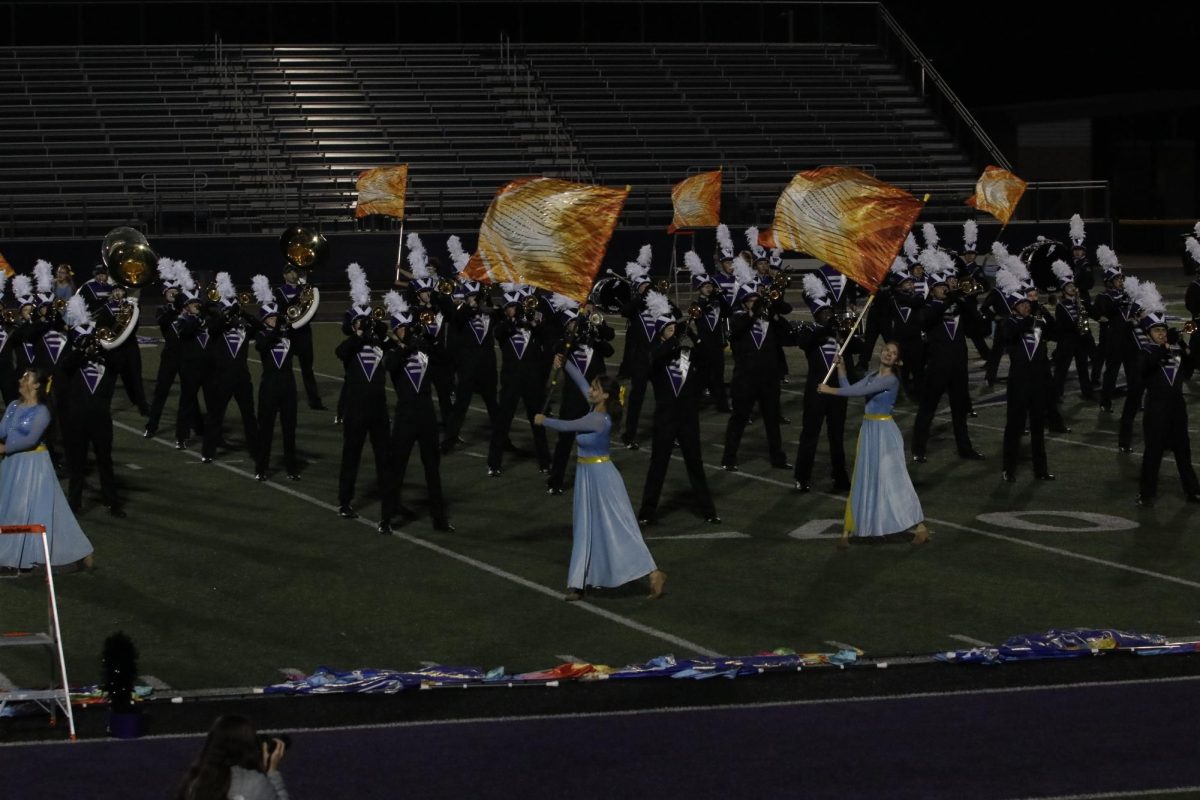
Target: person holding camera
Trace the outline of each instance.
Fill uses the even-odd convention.
[[[258,734],[250,720],[242,715],[223,715],[216,720],[210,730],[200,753],[189,769],[176,795],[177,800],[289,800],[289,795],[280,772],[279,767],[290,743],[287,737],[267,737]]]

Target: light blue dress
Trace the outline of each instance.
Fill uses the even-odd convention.
[[[50,420],[49,410],[43,405],[22,406],[18,400],[10,403],[0,421],[0,439],[5,442],[6,454],[0,465],[0,525],[46,525],[49,540],[51,566],[62,566],[76,562],[92,553],[92,545],[79,526],[62,491],[48,453],[41,440]],[[0,567],[26,568],[45,563],[40,535],[2,535],[0,539]]]
[[[845,397],[863,396],[867,398],[864,419],[859,435],[851,490],[845,510],[845,530],[859,537],[879,536],[906,531],[924,520],[923,510],[908,473],[903,438],[891,415],[896,400],[899,382],[896,376],[873,373],[852,385],[841,375],[837,395]]]
[[[593,411],[580,418],[568,421],[546,418],[544,426],[554,431],[575,433],[579,462],[575,471],[573,546],[567,581],[568,588],[578,591],[590,586],[616,587],[650,574],[657,568],[643,539],[621,475],[609,458],[610,416]],[[588,397],[589,385],[572,361],[568,359],[564,368],[584,396]]]

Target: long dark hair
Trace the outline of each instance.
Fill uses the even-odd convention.
[[[243,715],[223,715],[213,723],[200,754],[190,768],[179,789],[176,800],[226,800],[230,785],[232,767],[236,766],[251,770],[261,771],[262,753],[257,734],[252,722]]]
[[[612,433],[619,433],[621,426],[624,409],[620,396],[621,385],[615,377],[603,373],[596,378],[601,388],[608,396],[606,403],[606,413],[610,416]]]
[[[51,373],[46,367],[38,365],[31,365],[24,371],[27,373],[32,373],[38,383],[37,395],[36,398],[39,404],[47,405],[47,397],[51,389],[50,379]]]

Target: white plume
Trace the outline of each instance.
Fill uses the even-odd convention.
[[[63,316],[64,320],[70,328],[84,327],[92,323],[93,319],[87,308],[86,302],[81,295],[77,294],[72,296],[68,299]]]
[[[942,262],[938,257],[939,250],[930,247],[921,251],[918,258],[918,263],[923,266],[927,274],[931,274],[940,270]]]
[[[13,296],[17,298],[26,297],[32,294],[32,282],[29,276],[25,275],[17,275],[13,278],[12,287]]]
[[[261,274],[252,277],[252,290],[255,297],[261,305],[266,305],[272,302],[272,292],[268,278]]]
[[[177,259],[174,263],[176,274],[176,279],[184,290],[190,292],[195,290],[196,286],[193,276],[186,266],[186,262]]]
[[[38,292],[44,294],[49,293],[53,291],[53,269],[51,264],[47,261],[43,259],[38,259],[35,264],[34,269],[34,274]]]
[[[172,282],[177,281],[174,260],[168,257],[159,257],[157,264],[157,270],[160,280],[164,282]]]
[[[1185,240],[1185,249],[1194,261],[1200,263],[1200,241],[1196,238],[1190,237]]]
[[[460,272],[465,269],[470,260],[470,254],[466,253],[462,246],[460,238],[456,235],[450,235],[447,240],[447,248],[453,264],[456,271]]]
[[[733,261],[733,272],[736,282],[743,284],[749,284],[755,281],[755,275],[750,265],[746,260],[743,255],[739,254]]]
[[[646,293],[645,303],[647,311],[656,318],[668,317],[672,316],[671,308],[669,299],[661,293],[655,290],[651,290]]]
[[[701,277],[707,274],[703,263],[699,255],[693,250],[689,250],[684,257],[684,261],[686,266],[692,275],[696,277]]]
[[[1142,315],[1153,313],[1164,313],[1166,309],[1164,301],[1155,283],[1151,281],[1139,281],[1132,291],[1127,290],[1131,298],[1141,311]],[[1134,279],[1127,279],[1127,286],[1129,281]]]
[[[430,279],[431,275],[428,267],[428,257],[418,234],[412,232],[405,238],[409,251],[407,258],[410,270],[416,280]]]
[[[625,269],[625,274],[630,281],[637,283],[645,279],[648,274],[648,269],[636,262],[627,262]]]
[[[1018,256],[1009,255],[1000,259],[1000,267],[1002,271],[1006,271],[1014,275],[1020,281],[1028,281],[1030,278],[1030,274],[1026,265]]]
[[[550,297],[548,301],[554,311],[560,313],[566,310],[574,310],[578,308],[580,304],[576,301],[559,293],[553,293]]]
[[[1037,235],[1036,240],[1038,243],[1046,241],[1046,237],[1043,235]]]
[[[1123,291],[1132,299],[1138,295],[1140,291],[1140,280],[1137,278],[1129,275],[1125,280],[1123,287]]]
[[[898,256],[894,260],[890,268],[892,273],[901,274],[907,271],[908,267],[908,262],[904,259]]]
[[[963,225],[963,238],[965,246],[972,247],[976,245],[978,240],[978,225],[975,220],[967,219]]]
[[[1051,269],[1053,273],[1061,283],[1073,280],[1073,269],[1064,261],[1060,259],[1053,262]]]
[[[998,240],[993,242],[991,248],[991,252],[994,258],[998,261],[1008,256],[1009,252],[1006,246]]]
[[[954,258],[946,250],[936,250],[940,271],[948,273],[952,275],[956,273],[956,266]]]
[[[229,300],[233,299],[236,295],[236,290],[232,282],[229,272],[219,272],[216,276],[215,282],[217,290],[221,298]]]
[[[521,288],[521,284],[510,282],[503,282],[500,284],[502,291],[510,294],[518,292]]]
[[[6,285],[8,280],[8,276],[6,272],[0,270],[0,293],[2,293]]]
[[[828,296],[829,293],[824,281],[815,274],[810,272],[804,276],[802,281],[803,291],[806,296],[813,300],[820,300]]]
[[[370,305],[370,292],[365,273],[359,263],[355,262],[349,265],[346,270],[349,280],[349,292],[353,304],[360,307]]]
[[[1077,213],[1072,215],[1069,221],[1069,237],[1073,240],[1080,240],[1085,239],[1086,235],[1084,222],[1080,214]]]
[[[903,249],[906,256],[911,261],[915,261],[918,257],[920,248],[918,243],[912,232],[909,232],[904,243]]]
[[[1100,244],[1096,250],[1096,256],[1098,264],[1104,269],[1119,269],[1120,265],[1116,254],[1109,245]]]
[[[408,313],[409,309],[408,303],[405,300],[396,290],[391,290],[385,295],[384,299],[386,308],[390,316],[397,317]]]
[[[734,253],[734,247],[729,229],[726,224],[722,223],[717,226],[716,233],[716,238],[723,257],[732,258]]]
[[[1193,235],[1200,238],[1200,221],[1195,223],[1193,231]]]
[[[939,242],[939,236],[935,226],[931,223],[924,223],[922,226],[922,234],[927,248],[936,248]]]
[[[643,244],[640,249],[636,260],[637,264],[643,267],[648,271],[652,263],[652,248],[650,244]]]
[[[1001,270],[996,273],[995,280],[996,287],[1002,291],[1005,295],[1020,292],[1021,283],[1019,279],[1011,273],[1005,270]]]
[[[759,229],[755,226],[751,226],[745,230],[745,236],[749,247],[756,259],[765,257],[766,253],[765,249],[759,242]]]

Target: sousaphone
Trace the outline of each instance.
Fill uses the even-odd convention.
[[[295,302],[286,309],[286,316],[292,329],[300,328],[307,324],[315,314],[320,302],[319,290],[307,281],[307,273],[322,266],[328,257],[328,243],[323,235],[299,225],[288,227],[281,235],[279,241],[281,251],[289,265],[302,273],[305,277],[306,282]]]
[[[126,289],[138,289],[150,284],[156,276],[158,257],[141,232],[129,227],[118,227],[107,234],[102,242],[101,255],[102,261],[117,285]],[[135,298],[123,297],[113,314],[113,318],[110,324],[96,326],[96,339],[105,350],[112,350],[122,345],[136,331],[140,317],[138,302]]]

